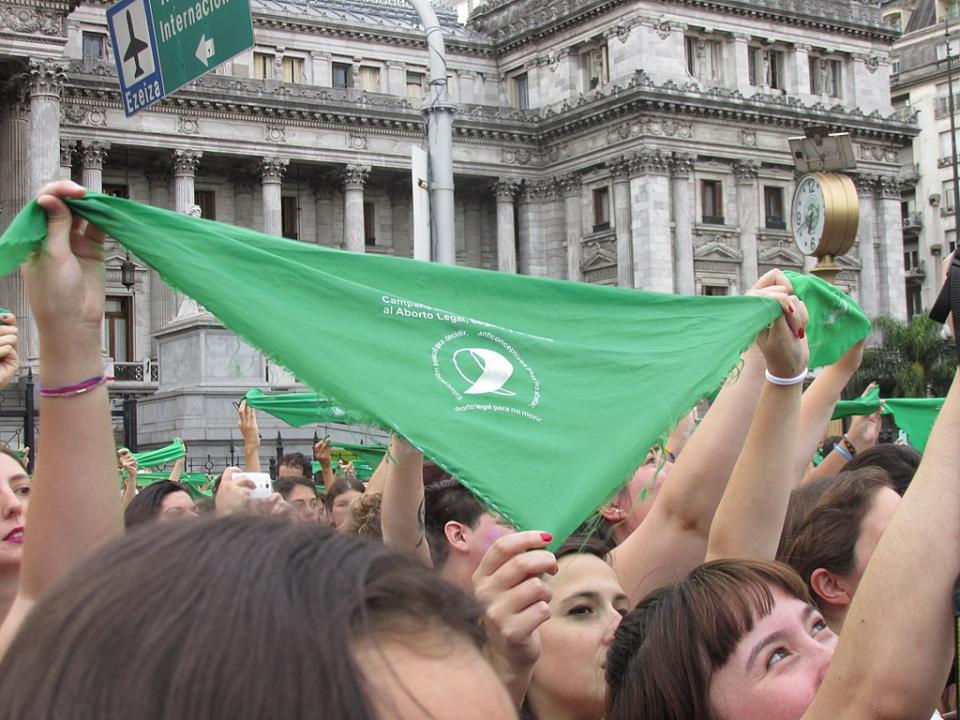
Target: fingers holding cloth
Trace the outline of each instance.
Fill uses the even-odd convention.
[[[800,383],[805,375],[810,357],[806,334],[806,330],[809,320],[809,314],[805,305],[797,296],[792,294],[793,289],[785,275],[781,282],[773,283],[764,288],[754,289],[751,294],[776,300],[783,310],[783,314],[757,336],[757,343],[766,361],[768,378],[772,377],[778,380],[791,380],[794,382],[773,383],[787,385]]]

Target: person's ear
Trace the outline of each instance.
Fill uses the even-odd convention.
[[[448,545],[453,550],[461,552],[469,552],[469,541],[466,536],[465,527],[462,523],[455,521],[448,521],[444,527],[444,531]]]
[[[610,504],[612,505],[602,507],[599,512],[603,519],[612,524],[617,523],[623,520],[625,515],[624,510],[615,504]]]
[[[852,600],[852,595],[847,589],[841,578],[833,573],[823,568],[818,568],[811,573],[810,584],[814,593],[826,602],[834,606],[848,606]]]

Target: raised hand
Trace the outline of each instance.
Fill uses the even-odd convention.
[[[18,329],[15,316],[11,313],[7,312],[0,314],[0,389],[6,387],[16,375],[20,367],[20,360],[18,352]]]

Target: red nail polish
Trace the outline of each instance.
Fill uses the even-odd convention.
[[[799,339],[803,339],[805,335],[804,327],[800,327],[797,333],[797,336]]]
[[[788,312],[792,314],[795,312],[794,309],[795,308],[791,305],[789,305],[788,308]]]
[[[540,534],[541,538],[544,542],[550,542],[553,540],[553,536],[549,533],[545,532],[541,532]]]

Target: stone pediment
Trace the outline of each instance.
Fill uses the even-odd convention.
[[[848,270],[859,271],[862,267],[861,261],[857,258],[845,255],[834,258],[834,263],[843,270]]]
[[[694,256],[696,260],[700,260],[717,262],[738,263],[742,261],[742,253],[737,249],[717,240],[712,240],[696,248],[694,252]]]
[[[584,246],[584,256],[581,263],[581,271],[586,273],[592,270],[597,270],[617,265],[617,258],[615,253],[610,251],[599,245],[594,245],[589,247]]]
[[[792,249],[785,245],[777,245],[777,246],[763,250],[759,254],[759,260],[761,263],[775,266],[803,266],[803,258],[800,253]]]

